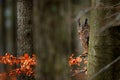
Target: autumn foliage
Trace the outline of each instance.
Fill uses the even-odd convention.
[[[11,66],[16,64],[17,65],[21,66],[20,67],[10,71],[7,73],[1,73],[0,76],[1,76],[5,77],[6,75],[9,76],[16,76],[22,74],[26,74],[28,76],[34,76],[34,72],[33,68],[36,64],[36,56],[33,54],[31,58],[26,52],[23,56],[17,57],[15,57],[9,53],[6,53],[5,56],[0,56],[0,63],[2,64],[6,64],[11,65]],[[17,79],[13,79],[11,80],[15,80]]]
[[[80,65],[80,62],[82,62],[82,58],[80,57],[73,58],[74,54],[72,54],[69,58],[69,63],[70,67],[72,65]]]
[[[86,66],[87,62],[87,56],[86,58],[87,54],[83,54],[85,53],[81,54],[80,56],[75,57],[73,53],[69,58],[68,62],[70,67],[74,65],[81,66],[82,66],[82,68],[79,70],[74,70],[75,74],[76,73],[86,72],[84,73],[87,74],[87,70]],[[83,66],[83,65],[84,65],[85,66]]]
[[[17,57],[14,56],[9,53],[6,53],[5,56],[0,56],[0,63],[2,64],[6,64],[11,66],[15,65],[19,65],[19,68],[17,68],[6,73],[2,73],[0,74],[0,78],[4,78],[8,76],[12,76],[12,79],[10,80],[16,80],[16,76],[22,74],[26,74],[28,76],[34,76],[34,69],[33,69],[36,64],[36,57],[34,53],[31,57],[27,54],[29,53],[25,53],[23,56]],[[82,64],[86,65],[87,61],[86,57],[85,59],[85,54],[81,54],[80,56],[76,57],[75,57],[73,53],[69,58],[68,62],[70,67],[74,65],[81,66]],[[86,66],[84,66],[81,71],[83,72],[83,70],[86,74],[87,71]],[[75,72],[78,72],[76,69]],[[1,79],[4,80],[6,79]]]

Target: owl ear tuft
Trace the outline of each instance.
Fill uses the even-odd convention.
[[[80,22],[80,19],[79,17],[78,22],[79,28],[81,24]]]
[[[85,21],[85,25],[89,24],[88,23],[88,19],[86,17]]]

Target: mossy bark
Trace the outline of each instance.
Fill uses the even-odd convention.
[[[67,21],[66,15],[67,17],[67,10],[66,5],[67,7],[67,1],[69,1],[70,0],[64,1],[66,0],[45,0],[43,1],[39,0],[35,0],[34,3],[35,7],[34,8],[34,48],[35,52],[37,55],[37,59],[36,74],[36,80],[68,80],[68,68],[69,70],[68,63],[68,55],[70,52],[70,35],[69,31],[71,30],[67,29],[71,27],[68,25],[66,19]]]
[[[92,4],[93,10],[92,9],[91,14],[90,31],[90,37],[89,46],[88,63],[88,80],[97,73],[97,72],[110,63],[118,57],[120,56],[119,51],[120,53],[119,43],[120,45],[120,34],[119,32],[120,28],[119,24],[113,23],[115,24],[109,25],[114,19],[115,19],[117,15],[111,17],[109,16],[119,11],[115,8],[105,8],[107,4],[107,6],[109,6],[117,4],[120,1],[116,0],[117,1],[111,0],[92,0]],[[105,70],[104,71],[93,78],[91,79],[94,80],[116,80],[120,79],[119,75],[120,75],[120,71],[119,67],[120,65],[120,61],[117,62]],[[109,19],[107,18],[108,16],[109,18]],[[116,74],[117,72],[118,74]]]

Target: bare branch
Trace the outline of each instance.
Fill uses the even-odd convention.
[[[110,63],[101,69],[94,75],[88,80],[92,80],[101,73],[108,69],[108,68],[114,64],[118,61],[120,60],[120,56],[114,60]]]

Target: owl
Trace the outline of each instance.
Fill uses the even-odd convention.
[[[85,19],[84,23],[81,24],[80,22],[80,18],[78,21],[78,28],[79,26],[78,30],[79,36],[81,43],[82,46],[84,50],[83,54],[84,53],[88,53],[88,48],[89,42],[89,38],[90,26],[88,24],[88,19]]]

